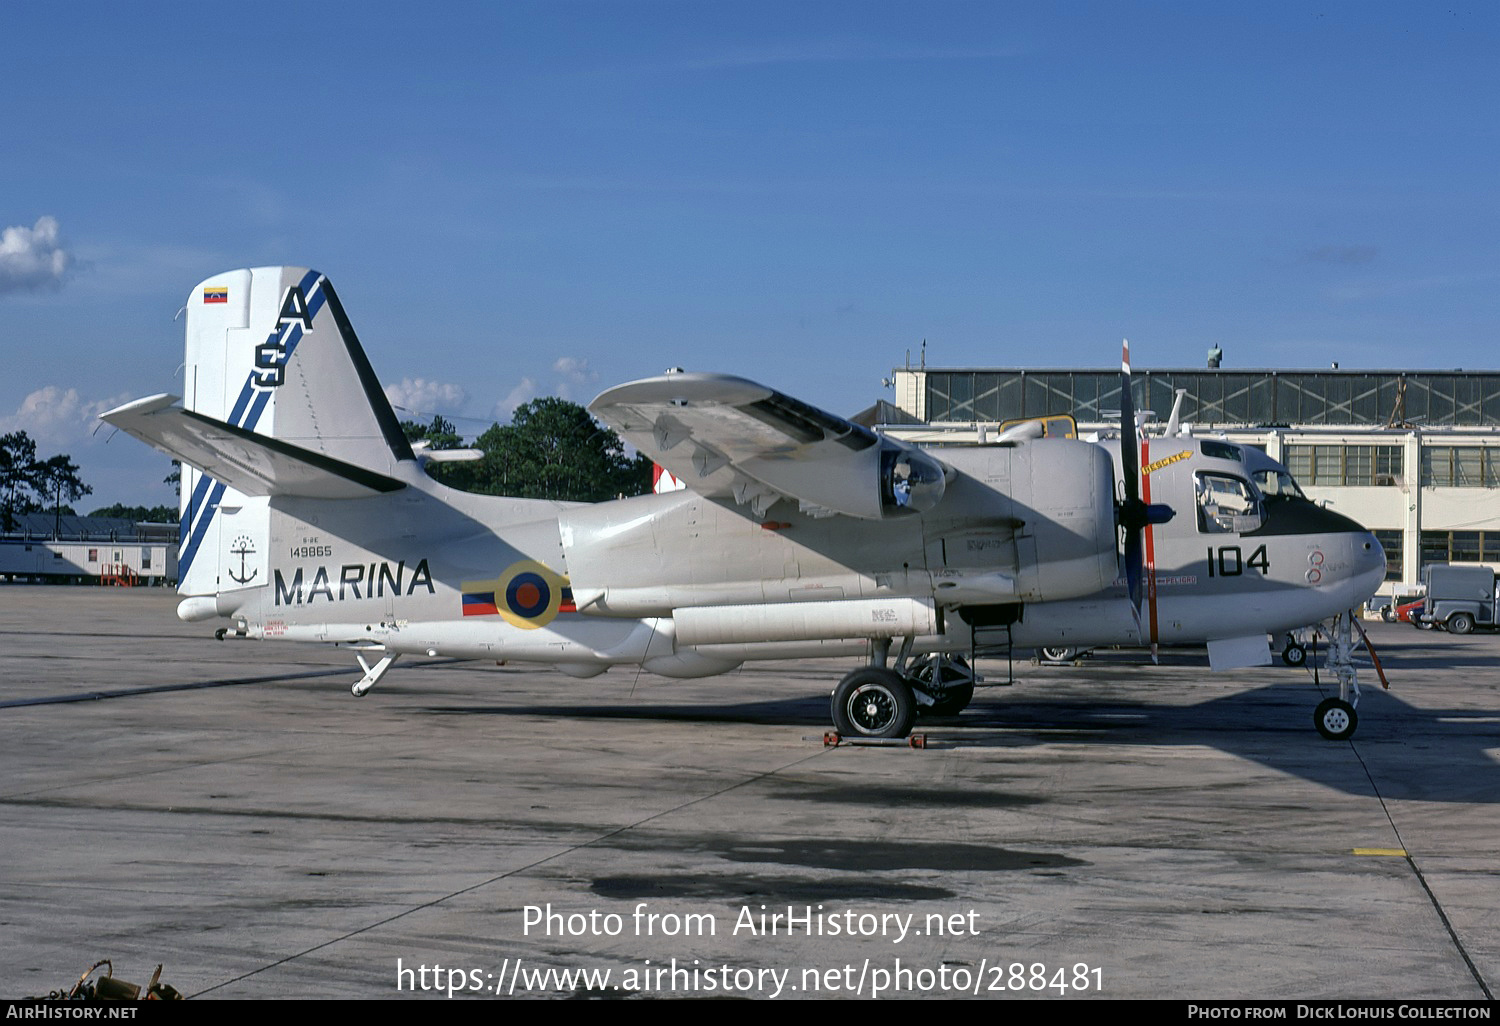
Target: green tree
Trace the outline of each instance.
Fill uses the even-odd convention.
[[[448,450],[466,447],[463,439],[457,432],[454,424],[440,415],[434,415],[432,422],[424,425],[415,421],[403,421],[401,425],[406,437],[414,445],[424,441],[428,450]],[[472,464],[467,462],[442,463],[434,461],[425,467],[429,475],[449,486],[462,490],[475,491]]]
[[[78,466],[67,455],[59,454],[33,464],[31,475],[32,487],[41,495],[53,500],[55,523],[55,535],[60,534],[60,520],[64,506],[63,501],[64,495],[71,503],[92,492],[92,487],[84,483],[78,475]]]
[[[139,523],[175,523],[178,519],[178,512],[175,507],[163,505],[154,507],[132,506],[117,503],[108,507],[97,509],[88,514],[91,517],[101,517],[129,519]]]
[[[36,462],[36,444],[22,431],[0,436],[0,528],[6,531],[15,530],[15,515],[31,512],[38,508],[32,495]]]
[[[439,415],[434,415],[431,424],[426,425],[410,420],[401,422],[401,426],[409,442],[427,441],[429,449],[437,450],[461,448],[464,444],[453,423]]]
[[[643,493],[651,488],[651,461],[643,456],[627,457],[621,440],[612,430],[597,423],[584,407],[557,397],[545,397],[518,406],[509,425],[494,425],[477,439],[475,446],[485,452],[483,460],[464,465],[472,475],[470,490],[499,495],[581,501],[599,501]]]

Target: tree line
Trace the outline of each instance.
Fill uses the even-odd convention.
[[[471,446],[484,454],[479,460],[428,464],[428,471],[434,478],[456,489],[484,494],[592,502],[647,493],[652,487],[652,461],[643,455],[627,456],[623,442],[614,431],[596,422],[584,407],[557,397],[543,397],[518,406],[508,425],[492,424]],[[411,442],[425,441],[432,450],[463,448],[464,444],[451,422],[437,415],[428,425],[407,420],[402,426]]]
[[[64,504],[77,501],[93,491],[78,475],[79,467],[65,453],[39,460],[36,445],[26,432],[20,431],[0,436],[0,528],[6,531],[15,530],[17,515],[51,510],[57,516],[74,514],[72,507]]]

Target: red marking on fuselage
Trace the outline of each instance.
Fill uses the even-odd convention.
[[[1149,610],[1149,620],[1150,644],[1154,647],[1158,642],[1157,582],[1155,573],[1154,550],[1154,527],[1149,523],[1145,527],[1145,565],[1147,597]],[[1143,473],[1141,477],[1141,499],[1148,506],[1151,502],[1151,492],[1150,475]],[[1140,466],[1143,468],[1149,465],[1149,441],[1143,437],[1141,443]]]

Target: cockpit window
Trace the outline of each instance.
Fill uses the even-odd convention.
[[[1263,469],[1255,472],[1253,476],[1258,488],[1267,499],[1280,498],[1305,498],[1304,494],[1291,474],[1282,469]]]
[[[1264,519],[1259,496],[1247,480],[1227,475],[1210,473],[1198,473],[1196,477],[1196,490],[1200,533],[1246,533],[1259,529]]]
[[[1201,450],[1204,456],[1232,460],[1236,462],[1244,462],[1240,447],[1229,443],[1211,440],[1202,440],[1201,445]]]

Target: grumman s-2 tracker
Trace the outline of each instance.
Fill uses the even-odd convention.
[[[1340,695],[1320,704],[1314,721],[1326,737],[1352,734],[1358,697],[1349,611],[1373,593],[1385,574],[1384,555],[1371,532],[1304,499],[1284,469],[1256,450],[1194,437],[1138,438],[1125,359],[1119,453],[1024,424],[983,445],[926,450],[879,434],[743,378],[675,372],[606,390],[589,409],[685,484],[685,489],[588,505],[463,493],[434,481],[422,466],[444,454],[413,451],[329,281],[316,271],[273,266],[214,275],[192,291],[188,304],[184,395],[141,398],[102,418],[183,462],[179,616],[188,621],[228,619],[219,636],[353,645],[364,674],[352,691],[365,695],[403,654],[547,663],[579,678],[630,664],[673,678],[723,674],[751,660],[862,654],[871,662],[842,678],[832,694],[832,717],[840,734],[892,739],[908,735],[917,715],[957,715],[974,694],[973,657],[1020,647],[1207,643],[1214,668],[1268,663],[1267,637],[1328,619]]]

